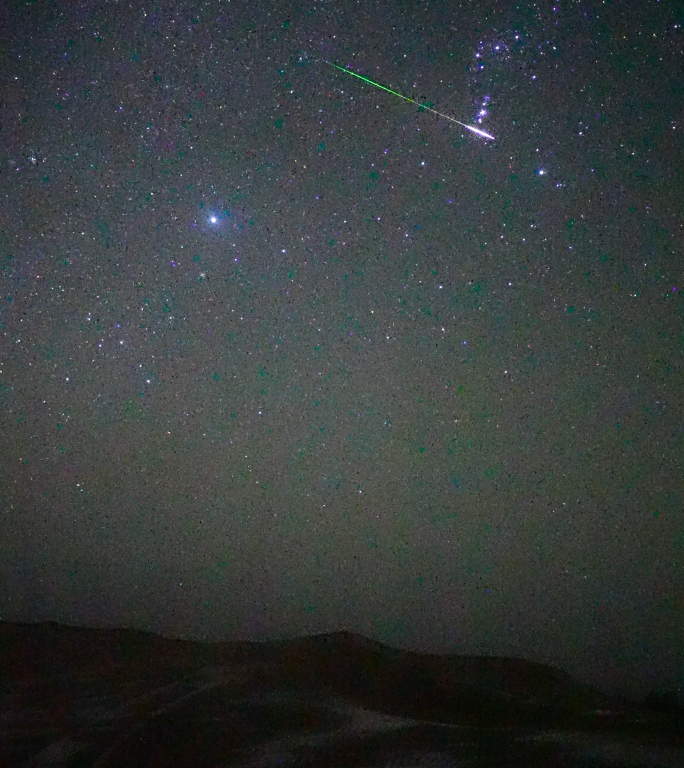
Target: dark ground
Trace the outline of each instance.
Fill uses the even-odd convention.
[[[683,766],[681,711],[652,708],[605,696],[577,683],[558,669],[522,660],[458,656],[432,656],[396,650],[354,634],[336,633],[276,643],[207,644],[170,640],[135,631],[72,628],[55,624],[29,625],[0,623],[0,764],[11,766],[293,766],[390,767],[505,766]]]

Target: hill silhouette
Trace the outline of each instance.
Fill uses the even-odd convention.
[[[347,765],[389,765],[396,757],[438,751],[445,766],[465,758],[479,766],[506,754],[507,765],[535,765],[551,748],[529,734],[551,732],[624,732],[625,722],[607,724],[606,713],[615,713],[615,704],[576,682],[561,669],[521,659],[427,654],[396,649],[355,633],[337,632],[276,642],[206,643],[170,639],[135,630],[68,627],[54,623],[18,624],[0,622],[0,754],[9,756],[5,765],[123,766]],[[660,724],[659,739],[669,736]]]
[[[300,681],[310,687],[319,686],[392,714],[439,720],[443,722],[476,722],[485,717],[489,723],[520,722],[521,718],[536,716],[540,711],[586,709],[597,703],[597,693],[577,683],[564,671],[544,664],[513,658],[426,654],[396,649],[360,635],[346,632],[338,632],[290,640],[274,650],[278,663],[278,672],[284,679]]]

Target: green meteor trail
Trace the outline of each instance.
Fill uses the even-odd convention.
[[[365,82],[373,85],[398,97],[406,101],[417,105],[422,108],[459,125],[486,139],[494,140],[495,137],[475,127],[464,123],[437,111],[429,107],[373,81],[354,72],[327,61],[330,65]]]

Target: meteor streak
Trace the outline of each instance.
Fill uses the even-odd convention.
[[[421,108],[429,111],[441,117],[459,125],[476,134],[486,139],[493,140],[496,138],[482,130],[464,123],[437,111],[429,107],[373,81],[354,72],[327,61],[326,62],[337,69],[360,79],[365,82],[373,85],[398,97],[406,101],[417,105]]]

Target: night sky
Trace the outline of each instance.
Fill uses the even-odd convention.
[[[346,629],[401,647],[436,652],[509,655],[555,662],[583,679],[635,692],[684,684],[684,470],[684,7],[674,2],[345,2],[17,2],[5,3],[0,20],[0,619],[130,627],[197,639],[266,639]],[[330,66],[328,60],[495,137],[492,141]]]

